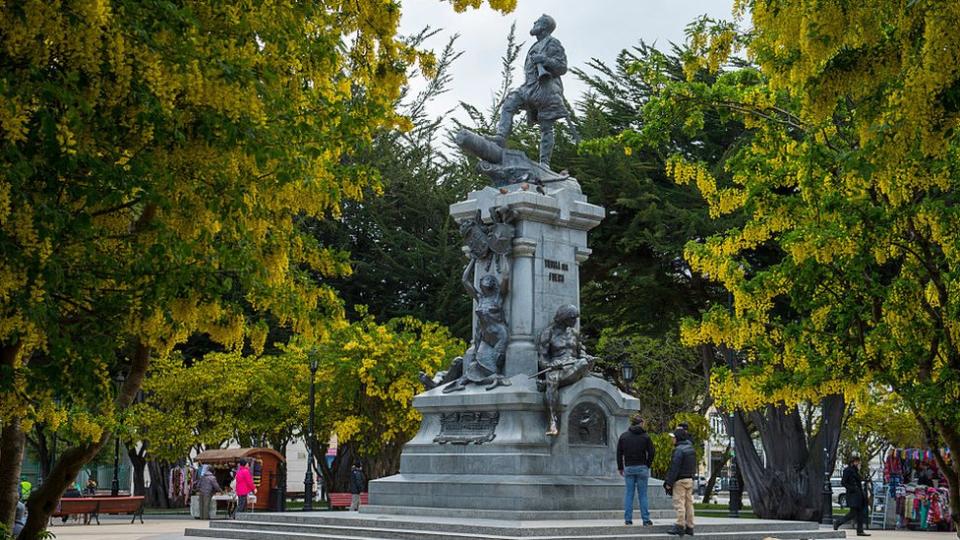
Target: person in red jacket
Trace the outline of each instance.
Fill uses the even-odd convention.
[[[247,502],[247,496],[251,493],[256,494],[256,487],[254,483],[253,478],[246,459],[241,459],[239,465],[235,480],[235,488],[238,499],[237,507],[237,511],[242,512],[246,510]]]

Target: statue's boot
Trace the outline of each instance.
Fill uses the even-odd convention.
[[[496,388],[500,386],[511,386],[512,382],[507,378],[501,375],[496,375],[492,380],[491,384],[490,384],[484,388],[489,391]]]
[[[449,384],[440,391],[445,394],[457,391],[460,391],[464,389],[466,384],[462,379],[453,382]]]
[[[559,432],[557,423],[556,418],[551,415],[550,425],[548,429],[545,434],[548,436],[558,436]]]

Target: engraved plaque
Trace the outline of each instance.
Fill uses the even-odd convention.
[[[470,443],[479,444],[492,441],[495,437],[495,429],[499,420],[499,412],[481,411],[477,412],[464,412],[442,413],[440,433],[434,438],[434,442],[442,444],[448,443],[465,445]]]
[[[574,445],[584,445],[607,446],[607,419],[605,413],[596,403],[584,402],[575,406],[569,415],[568,428],[569,444]]]

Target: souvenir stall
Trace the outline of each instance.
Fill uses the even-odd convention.
[[[933,452],[927,449],[891,449],[884,460],[884,498],[890,500],[885,513],[888,517],[886,523],[889,528],[937,531],[949,531],[953,529],[948,488]],[[946,448],[940,453],[947,462],[954,458]]]
[[[281,483],[280,477],[285,461],[284,456],[274,450],[267,448],[230,448],[226,449],[207,450],[198,454],[194,460],[197,465],[210,467],[213,471],[218,483],[226,491],[225,495],[213,498],[218,502],[218,506],[224,506],[219,500],[227,501],[233,497],[232,488],[227,488],[232,484],[240,459],[246,459],[250,464],[250,468],[257,491],[256,501],[251,498],[248,509],[261,511],[270,509],[270,495]]]
[[[197,476],[197,469],[189,465],[178,465],[170,468],[167,479],[168,485],[168,495],[170,503],[172,507],[185,507],[189,505],[190,494]]]

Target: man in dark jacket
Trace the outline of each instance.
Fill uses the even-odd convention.
[[[861,461],[858,456],[852,456],[847,467],[843,471],[841,483],[845,490],[846,494],[846,502],[850,510],[843,518],[834,521],[833,527],[835,531],[841,526],[854,519],[856,520],[857,532],[857,536],[872,536],[868,533],[864,532],[865,518],[865,508],[867,504],[867,498],[863,489],[863,481],[859,471]]]
[[[351,500],[351,504],[350,511],[359,511],[361,495],[363,491],[365,480],[363,473],[361,463],[354,463],[351,473],[350,486],[350,491],[352,495]]]
[[[668,493],[672,494],[673,504],[677,516],[674,528],[668,531],[668,534],[681,536],[694,534],[693,480],[697,473],[697,460],[695,451],[690,437],[686,430],[679,429],[674,432],[675,446],[670,467],[664,482],[664,486]]]
[[[624,516],[625,524],[632,525],[634,491],[638,494],[640,510],[644,526],[649,526],[653,524],[650,518],[647,493],[650,472],[656,452],[651,439],[644,429],[642,416],[636,415],[631,418],[631,427],[619,437],[617,449],[617,464],[620,475],[625,478]]]

